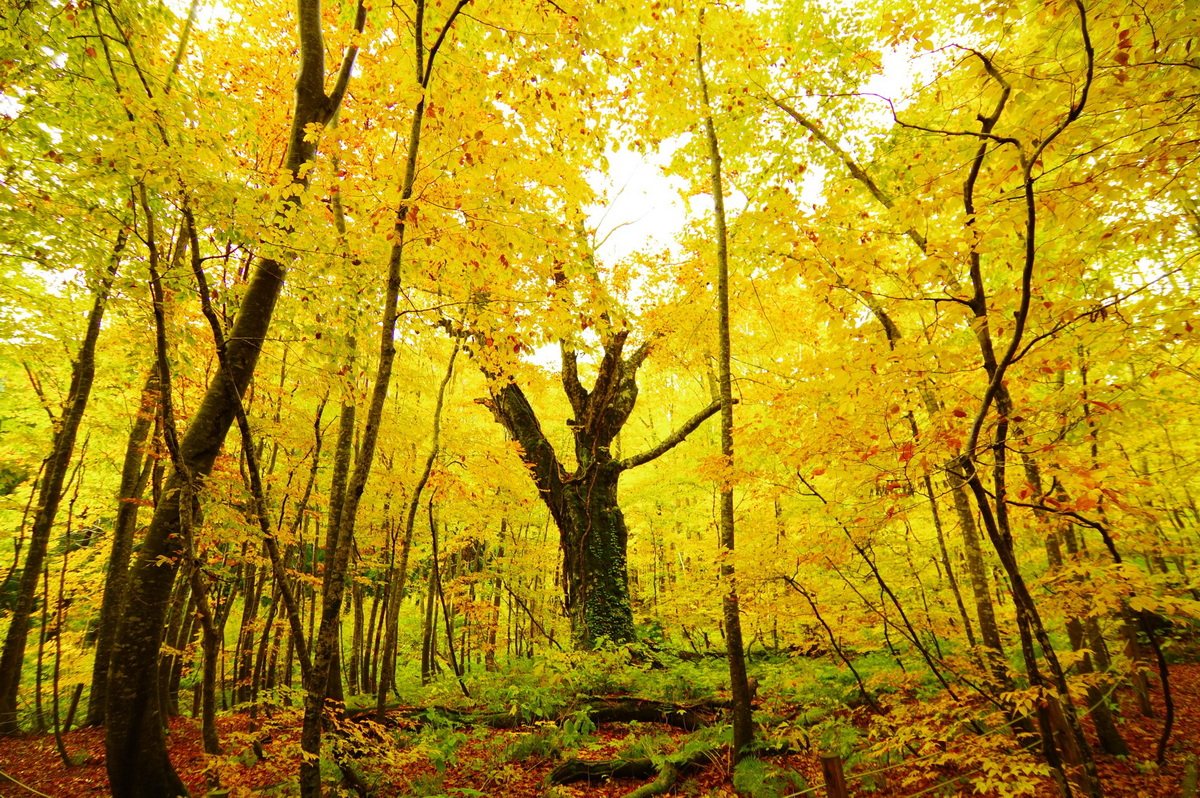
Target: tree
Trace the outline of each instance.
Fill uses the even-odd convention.
[[[721,151],[713,115],[705,72],[702,9],[696,44],[696,68],[703,107],[703,124],[711,170],[711,188],[714,206],[715,256],[717,276],[718,328],[718,389],[721,413],[721,451],[727,472],[732,474],[734,462],[734,421],[731,367],[732,363],[729,294],[730,272]],[[736,763],[754,741],[751,700],[742,635],[739,600],[734,566],[727,561],[722,563],[721,576],[728,582],[722,600],[733,709],[733,758]],[[735,546],[734,492],[730,477],[725,477],[720,487],[720,543],[726,552],[732,556]]]
[[[537,414],[520,387],[505,377],[491,377],[487,407],[521,447],[521,457],[558,530],[563,561],[564,602],[576,646],[590,648],[603,638],[619,643],[634,640],[635,634],[629,593],[627,555],[628,531],[618,499],[618,486],[621,473],[656,459],[684,441],[687,436],[721,408],[717,401],[692,416],[662,441],[646,451],[625,459],[613,455],[614,442],[631,415],[638,397],[637,372],[650,352],[652,341],[644,342],[628,355],[624,354],[630,331],[622,328],[604,335],[603,353],[590,391],[580,381],[578,355],[566,342],[560,344],[562,363],[561,384],[574,416],[567,422],[574,446],[574,467],[566,466],[543,430]]]

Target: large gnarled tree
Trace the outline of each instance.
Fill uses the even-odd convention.
[[[537,414],[516,382],[494,379],[487,404],[499,422],[521,446],[523,460],[560,533],[565,604],[575,645],[590,649],[602,638],[624,643],[635,638],[626,559],[628,531],[618,500],[618,484],[622,472],[654,460],[674,448],[720,408],[720,402],[713,402],[684,422],[679,428],[655,446],[635,456],[620,459],[613,455],[614,442],[632,413],[638,396],[637,373],[650,351],[650,340],[624,355],[630,331],[624,328],[608,335],[603,342],[603,352],[591,390],[580,381],[577,350],[562,342],[562,385],[574,416],[568,423],[573,438],[575,461],[572,467],[564,463],[543,430]]]

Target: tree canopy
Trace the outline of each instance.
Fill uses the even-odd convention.
[[[425,0],[379,5],[356,0],[22,0],[0,10],[0,735],[104,724],[112,793],[162,796],[196,789],[174,766],[163,728],[194,687],[210,756],[226,747],[217,712],[299,711],[298,790],[321,795],[324,756],[356,790],[367,788],[341,742],[358,706],[384,722],[399,700],[441,704],[445,685],[474,702],[529,661],[640,664],[725,654],[737,759],[779,732],[762,707],[808,678],[786,670],[823,655],[851,682],[836,711],[866,710],[879,763],[923,758],[985,791],[1117,794],[1101,757],[1130,755],[1119,695],[1155,721],[1148,761],[1183,767],[1172,667],[1196,654],[1200,363],[1200,64],[1196,7],[1171,0],[632,2]],[[704,758],[686,746],[650,773],[684,773]],[[789,674],[755,697],[756,679],[778,665]],[[500,709],[564,720],[509,697]],[[670,208],[630,199],[640,192],[677,198]],[[963,736],[976,738],[971,756],[946,753]]]

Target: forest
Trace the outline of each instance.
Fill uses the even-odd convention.
[[[5,796],[751,796],[1198,796],[1200,761],[1200,6],[1193,0],[391,0],[8,0],[0,5],[0,788]]]

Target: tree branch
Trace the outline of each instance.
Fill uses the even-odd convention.
[[[428,54],[423,76],[421,74],[421,86],[427,88],[431,78],[434,61],[439,50],[456,19],[471,0],[459,0],[439,32],[437,37]]]
[[[588,392],[580,382],[578,374],[577,354],[575,350],[569,347],[565,341],[560,340],[560,347],[562,363],[562,384],[571,406],[577,423],[581,422],[587,408]]]
[[[659,334],[654,334],[637,348],[634,352],[626,361],[626,375],[632,378],[650,353],[654,344],[660,336]]]
[[[498,389],[491,389],[491,399],[478,401],[490,409],[495,417],[522,447],[521,459],[530,469],[539,491],[549,496],[559,492],[563,481],[562,468],[553,446],[543,432],[535,412],[519,386],[511,382]]]
[[[629,334],[628,330],[620,330],[604,346],[604,352],[592,390],[590,400],[585,407],[585,414],[575,420],[582,426],[589,429],[595,424],[611,404],[611,396],[614,389],[618,389],[621,381],[622,365],[621,353]]]
[[[619,461],[618,466],[623,470],[633,468],[649,462],[663,455],[681,443],[706,420],[721,409],[721,401],[715,401],[690,418],[680,427],[656,446],[637,455]],[[734,398],[733,403],[738,403]]]
[[[334,86],[326,101],[326,108],[331,120],[340,107],[348,86],[359,47],[356,37],[352,39],[344,54],[342,63],[335,81]],[[364,30],[366,18],[366,8],[364,0],[359,0],[356,10],[354,25],[355,34],[361,34]]]

